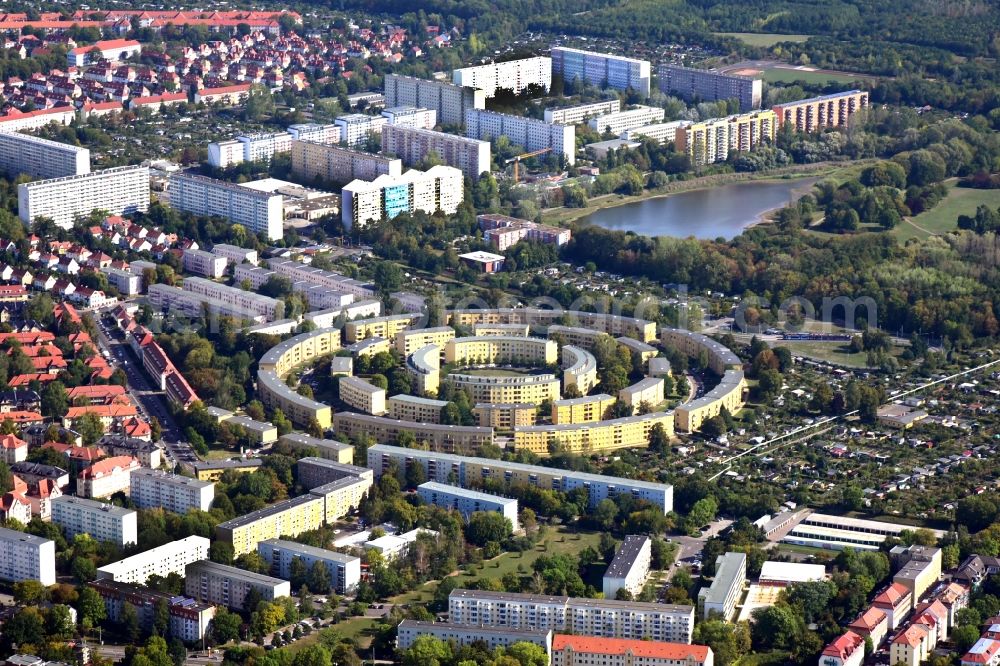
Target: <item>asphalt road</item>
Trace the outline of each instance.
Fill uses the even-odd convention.
[[[165,393],[154,386],[142,367],[141,361],[134,353],[129,345],[117,337],[117,331],[114,332],[98,320],[98,343],[102,352],[107,351],[110,356],[110,363],[124,371],[127,378],[129,393],[141,413],[148,419],[155,417],[161,425],[161,441],[166,448],[167,457],[172,463],[197,461],[197,458],[189,443],[185,442],[177,425],[167,409]],[[95,310],[95,316],[100,317],[102,313]]]
[[[678,545],[678,551],[675,560],[668,573],[668,578],[672,578],[677,571],[684,566],[691,564],[691,558],[695,557],[700,555],[708,539],[717,535],[729,527],[734,521],[720,518],[710,523],[709,528],[696,537],[682,536],[672,537],[672,542]]]

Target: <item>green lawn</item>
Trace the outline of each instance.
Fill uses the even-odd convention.
[[[789,348],[792,354],[847,367],[866,368],[867,355],[865,352],[851,353],[847,351],[847,342],[797,341],[786,341],[782,340],[774,344]]]
[[[774,67],[763,70],[764,82],[790,84],[800,80],[811,84],[848,83],[867,78],[862,75],[841,74],[826,72],[801,70]]]
[[[957,220],[960,215],[973,215],[979,205],[984,204],[994,209],[1000,206],[1000,190],[984,190],[956,187],[953,181],[948,196],[935,207],[912,218],[912,224],[905,221],[896,227],[893,232],[901,244],[912,238],[924,239],[932,235],[944,234],[957,228]]]
[[[714,33],[720,36],[732,37],[737,39],[750,46],[768,48],[783,42],[788,42],[801,43],[806,41],[811,35],[797,34],[754,33],[724,32]]]

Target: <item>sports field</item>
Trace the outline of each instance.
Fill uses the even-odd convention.
[[[785,42],[803,43],[811,36],[802,34],[753,33],[726,32],[714,33],[720,36],[732,37],[741,41],[750,46],[768,48],[780,43]]]
[[[861,74],[856,75],[815,70],[806,70],[783,67],[772,67],[763,70],[762,75],[765,82],[790,84],[800,80],[810,84],[824,85],[832,83],[849,83],[867,78]]]

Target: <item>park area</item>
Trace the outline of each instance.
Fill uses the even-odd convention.
[[[564,526],[546,528],[545,534],[531,550],[524,552],[505,552],[495,558],[464,567],[451,577],[459,588],[480,580],[497,581],[510,573],[529,574],[535,561],[541,556],[568,555],[575,557],[587,547],[597,549],[600,542],[600,534],[596,532],[585,533],[568,531]],[[380,622],[378,618],[361,616],[348,618],[327,629],[309,635],[293,643],[288,649],[296,652],[320,640],[323,633],[332,632],[348,639],[355,640],[363,650],[370,645],[372,633]],[[428,605],[433,601],[435,592],[440,581],[431,581],[418,588],[389,599],[385,605]]]
[[[944,234],[956,229],[958,217],[962,215],[973,216],[979,205],[985,205],[993,209],[1000,207],[1000,190],[989,190],[958,187],[954,180],[948,183],[951,189],[946,197],[936,207],[905,220],[893,230],[899,242],[903,243],[911,239],[925,239],[931,236]]]

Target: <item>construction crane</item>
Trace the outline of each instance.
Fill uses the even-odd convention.
[[[552,151],[551,147],[521,154],[509,159],[505,160],[504,165],[514,163],[513,172],[513,179],[516,184],[519,179],[519,165],[521,160],[547,153]]]

